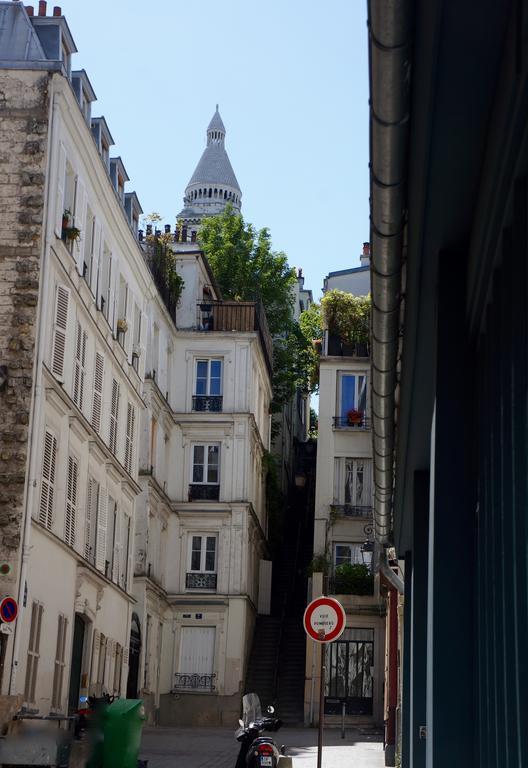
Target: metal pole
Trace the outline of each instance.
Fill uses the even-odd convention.
[[[342,709],[341,730],[341,738],[345,740],[345,716],[346,704],[343,700],[342,705]]]
[[[322,764],[323,730],[324,728],[324,688],[325,666],[325,650],[326,646],[325,642],[320,644],[321,649],[320,680],[319,716],[318,743],[317,768],[321,768]]]

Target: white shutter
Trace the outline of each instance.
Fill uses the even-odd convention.
[[[119,273],[117,261],[111,254],[110,257],[110,270],[108,288],[108,317],[107,315],[108,322],[113,331],[115,327],[115,320],[116,310],[115,306],[116,300],[116,278],[118,278]]]
[[[116,455],[118,436],[119,401],[120,391],[119,382],[114,378],[112,381],[111,406],[110,410],[109,439],[108,444],[111,451]]]
[[[103,398],[104,374],[104,355],[99,352],[96,352],[95,356],[94,375],[92,409],[92,427],[98,432],[100,432],[101,424],[101,417]]]
[[[39,512],[39,522],[49,529],[52,527],[53,517],[54,489],[56,465],[57,440],[54,434],[46,428],[45,436],[41,486],[41,494]]]
[[[94,231],[91,260],[92,259],[90,278],[90,286],[92,293],[96,298],[98,302],[98,295],[97,297],[98,287],[99,264],[100,262],[101,239],[102,229],[96,218],[94,221]]]
[[[99,504],[97,518],[96,547],[96,552],[95,565],[97,569],[104,573],[105,571],[106,549],[106,540],[108,509],[108,497],[106,489],[101,489],[99,496]]]
[[[84,241],[88,239],[85,231],[86,213],[86,193],[85,188],[79,178],[77,178],[75,207],[74,218],[74,226],[80,230],[80,238],[74,242],[73,247],[77,262],[79,274],[83,275],[83,265]]]
[[[67,335],[69,302],[70,294],[69,289],[62,285],[58,285],[56,295],[54,325],[53,342],[51,362],[51,368],[52,372],[59,380],[63,381]]]
[[[132,474],[134,463],[134,445],[135,423],[135,408],[130,402],[128,403],[126,428],[125,445],[125,468],[129,474]]]
[[[62,221],[64,209],[64,190],[66,167],[66,152],[61,142],[59,145],[59,151],[57,175],[56,213],[55,224],[55,233],[60,239],[62,235]]]
[[[97,523],[97,513],[99,501],[99,484],[93,478],[89,478],[88,487],[86,507],[85,526],[85,557],[89,562],[94,563],[94,548],[96,536],[95,527]]]
[[[122,530],[121,521],[122,513],[121,509],[116,508],[114,538],[113,561],[113,567],[111,577],[115,583],[119,584],[121,569],[122,536]]]
[[[76,329],[75,342],[75,357],[73,379],[73,400],[81,411],[83,408],[85,383],[86,350],[88,338],[87,333],[78,321]]]
[[[215,627],[182,627],[180,658],[180,673],[212,674],[214,669]]]
[[[73,547],[75,543],[76,522],[77,508],[78,484],[78,462],[71,454],[68,458],[68,465],[67,486],[65,520],[64,539],[67,544]]]

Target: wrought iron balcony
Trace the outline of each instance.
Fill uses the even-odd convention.
[[[220,486],[217,484],[189,484],[189,491],[188,495],[189,501],[219,501],[219,496]]]
[[[189,572],[186,575],[186,589],[216,590],[217,584],[217,574],[208,572],[209,573]]]
[[[335,429],[357,430],[362,431],[371,429],[371,421],[369,418],[365,417],[357,421],[353,421],[346,416],[335,416],[333,419],[333,425]]]
[[[223,397],[220,395],[211,396],[199,395],[195,395],[192,399],[192,407],[193,411],[202,412],[222,412]]]
[[[332,512],[340,516],[363,518],[372,519],[373,515],[373,510],[372,506],[358,505],[346,504],[333,504],[329,506]]]
[[[189,673],[175,673],[174,690],[196,690],[215,691],[215,685],[216,673],[211,674]]]

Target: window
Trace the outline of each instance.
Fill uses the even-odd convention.
[[[75,342],[75,357],[73,383],[73,399],[78,408],[82,411],[83,407],[86,370],[85,371],[86,359],[86,350],[88,338],[87,332],[83,329],[79,321],[77,324]]]
[[[118,643],[116,643],[115,654],[115,661],[114,674],[113,689],[114,695],[119,696],[121,689],[122,667],[123,654],[123,650],[122,646]]]
[[[31,619],[29,635],[24,698],[27,703],[34,703],[39,660],[40,656],[39,652],[43,610],[43,605],[35,600],[32,605]]]
[[[196,361],[195,372],[195,395],[193,398],[193,410],[198,411],[222,411],[222,375],[223,361],[220,359],[201,359]]]
[[[68,619],[63,615],[59,613],[58,622],[57,637],[55,658],[51,707],[57,710],[61,710],[63,684],[65,661],[65,651]]]
[[[73,547],[75,543],[76,522],[77,512],[78,484],[79,466],[76,458],[71,455],[68,458],[68,470],[66,494],[66,502],[64,540],[68,545]]]
[[[39,522],[49,530],[52,528],[55,484],[57,445],[57,439],[53,433],[47,428],[45,434],[41,484],[41,493],[39,509]]]
[[[101,273],[100,306],[99,306],[108,322],[111,322],[110,310],[111,298],[112,263],[111,253],[106,243],[104,243],[102,260]]]
[[[105,575],[114,582],[118,584],[119,574],[120,536],[120,520],[117,503],[111,496],[108,496],[108,524],[106,540],[106,552]]]
[[[347,543],[345,544],[335,544],[334,549],[334,563],[335,567],[345,564],[363,564],[363,559],[361,550],[362,544],[358,543]]]
[[[85,529],[85,558],[94,565],[95,563],[96,538],[97,534],[97,520],[99,504],[99,499],[100,487],[97,481],[90,477],[88,482],[88,486],[86,506]]]
[[[143,688],[148,691],[150,688],[150,646],[151,634],[152,618],[148,613],[146,618],[145,641],[145,650],[144,665]]]
[[[100,693],[105,684],[106,661],[108,640],[102,632],[99,637],[99,652],[97,672],[97,678],[96,682]]]
[[[335,486],[334,495],[336,503],[355,508],[368,509],[372,506],[372,463],[370,459],[360,458],[338,458],[336,462]],[[360,509],[356,511],[359,515]]]
[[[367,376],[364,374],[348,374],[342,373],[339,377],[338,410],[340,418],[346,418],[352,410],[358,411],[365,415],[367,408]]]
[[[191,537],[190,572],[216,572],[216,542],[217,540],[215,535],[194,535]]]
[[[208,444],[206,445],[193,445],[193,452],[192,482],[198,484],[219,484],[219,458],[220,446],[217,444]]]
[[[96,222],[95,217],[90,208],[88,206],[86,221],[86,234],[84,238],[83,270],[82,273],[88,285],[91,286],[93,273],[94,261],[95,231]]]
[[[186,575],[186,589],[202,589],[215,590],[217,585],[217,539],[216,535],[192,535],[190,540],[189,563],[188,571]]]
[[[216,627],[182,627],[181,631],[180,648],[179,671],[175,676],[175,684],[178,689],[191,689],[214,690],[215,686],[214,662],[215,640]]]

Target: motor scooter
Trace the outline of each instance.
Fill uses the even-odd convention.
[[[279,760],[284,753],[285,747],[278,748],[273,738],[261,735],[264,731],[273,732],[278,731],[282,725],[282,721],[274,716],[274,709],[271,705],[267,709],[267,716],[262,716],[260,701],[257,693],[243,695],[243,719],[239,719],[239,727],[235,734],[235,738],[241,745],[235,768],[278,768]]]

